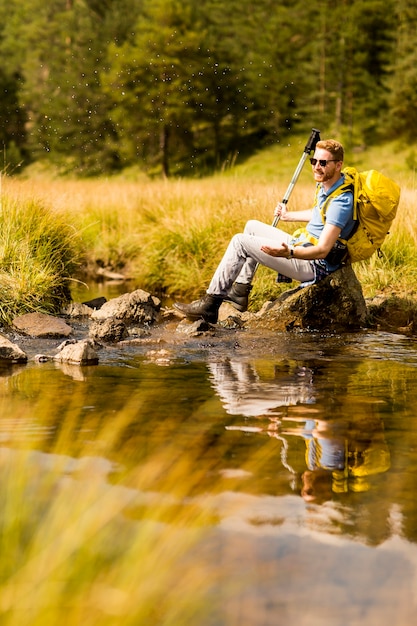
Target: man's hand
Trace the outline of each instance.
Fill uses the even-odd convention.
[[[284,203],[279,203],[276,207],[274,211],[274,217],[277,217],[283,221],[286,221],[287,207],[288,206]]]
[[[273,257],[278,257],[289,258],[289,248],[287,244],[283,242],[280,247],[274,248],[273,248],[269,246],[263,246],[261,247],[261,251]]]
[[[312,209],[310,209],[299,211],[289,211],[285,203],[279,203],[274,210],[274,216],[285,222],[309,222],[312,217]]]

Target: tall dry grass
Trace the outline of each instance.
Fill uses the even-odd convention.
[[[135,285],[166,296],[196,297],[204,291],[232,235],[242,230],[246,221],[254,218],[271,224],[276,203],[282,199],[289,182],[288,176],[280,178],[279,172],[259,179],[250,175],[250,163],[244,171],[228,172],[224,175],[202,180],[172,180],[154,181],[141,179],[137,182],[119,179],[84,181],[56,180],[7,180],[3,185],[3,194],[11,193],[23,203],[31,203],[35,197],[54,215],[62,216],[76,233],[84,273],[78,273],[80,279],[93,275],[99,266],[123,273],[134,279]],[[402,188],[402,195],[397,218],[383,248],[384,256],[354,265],[367,297],[382,291],[412,294],[417,264],[415,249],[417,227],[414,173],[405,167],[398,171],[391,163],[391,170],[383,160],[383,154],[376,153],[370,160],[372,165],[396,177]],[[261,267],[257,274],[251,300],[253,309],[259,307],[265,299],[276,297],[286,286],[276,284],[274,272]],[[290,198],[290,209],[297,210],[312,206],[313,184],[310,171],[306,165]],[[292,165],[285,161],[285,172]],[[293,230],[296,224],[284,226]]]
[[[52,216],[36,198],[29,198],[23,201],[12,193],[1,196],[0,217],[0,321],[7,324],[16,314],[38,311],[54,313],[59,311],[64,301],[69,299],[69,281],[76,270],[78,259],[78,243],[74,229],[57,213]]]

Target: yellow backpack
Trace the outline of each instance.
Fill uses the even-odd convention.
[[[325,222],[325,214],[328,202],[334,197],[350,189],[354,194],[354,212],[353,217],[357,224],[352,234],[346,242],[348,254],[347,262],[352,263],[367,259],[376,251],[381,254],[380,249],[389,231],[391,225],[396,215],[400,198],[400,187],[394,181],[378,171],[374,170],[359,172],[354,167],[347,167],[342,170],[345,175],[345,183],[332,193],[322,207],[322,218]]]

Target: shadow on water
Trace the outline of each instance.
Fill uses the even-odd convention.
[[[0,440],[2,551],[0,609],[5,624],[57,624],[112,624],[197,624],[201,626],[306,625],[353,626],[357,624],[409,626],[417,616],[414,588],[417,570],[417,507],[414,491],[417,475],[417,345],[414,340],[396,335],[365,332],[341,337],[312,334],[262,336],[231,332],[212,337],[191,339],[164,351],[131,345],[105,351],[98,366],[84,368],[52,363],[2,370],[0,381]]]

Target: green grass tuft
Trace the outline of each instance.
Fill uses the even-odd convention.
[[[32,312],[56,313],[69,296],[69,281],[76,271],[78,252],[74,229],[56,215],[52,216],[38,201],[20,201],[6,196],[2,198],[0,217],[0,322],[8,325],[15,315]]]

